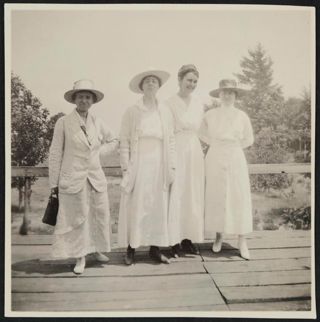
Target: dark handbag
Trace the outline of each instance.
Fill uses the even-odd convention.
[[[49,199],[47,207],[44,215],[42,219],[42,222],[49,225],[54,226],[56,225],[57,216],[59,207],[59,202],[58,195],[56,194],[51,194],[49,197]]]

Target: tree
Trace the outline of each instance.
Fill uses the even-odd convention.
[[[296,161],[301,162],[310,162],[311,158],[311,95],[310,90],[304,89],[302,95],[300,107],[294,118],[293,123],[293,131],[297,134],[299,142],[299,152],[295,156]]]
[[[65,115],[64,113],[60,112],[52,116],[49,120],[47,125],[48,127],[46,135],[46,139],[49,143],[50,144],[52,140],[53,136],[54,130],[55,125],[58,119]]]
[[[245,152],[250,163],[279,163],[288,161],[290,154],[288,149],[290,136],[287,124],[282,120],[285,118],[284,99],[281,87],[277,84],[273,84],[273,64],[272,60],[267,54],[261,44],[258,44],[254,50],[248,50],[248,57],[243,57],[240,63],[241,73],[235,74],[241,84],[245,85],[251,89],[246,96],[243,97],[239,103],[239,107],[247,113],[251,120],[255,136],[255,141],[252,147]],[[286,187],[289,179],[284,175],[256,175],[252,181],[252,186],[253,190],[268,189],[271,187],[278,188]]]
[[[255,50],[248,50],[249,56],[247,57],[243,57],[240,62],[240,66],[242,69],[242,73],[235,74],[240,83],[250,87],[250,92],[240,101],[240,108],[247,112],[251,119],[255,134],[257,133],[263,128],[268,127],[274,130],[277,128],[283,107],[284,103],[284,100],[281,87],[276,84],[272,84],[273,78],[273,72],[272,67],[273,63],[270,57],[266,55],[266,53],[261,44],[258,44]]]
[[[302,93],[300,98],[294,97],[290,97],[285,103],[284,110],[284,116],[282,121],[288,129],[289,140],[289,147],[293,153],[295,162],[310,162],[311,156],[311,97],[310,90],[304,89]]]
[[[35,166],[44,160],[47,155],[49,143],[46,137],[48,129],[48,117],[49,113],[47,109],[41,107],[42,105],[39,99],[32,94],[30,90],[27,89],[19,77],[11,73],[11,166]],[[25,184],[25,178],[12,178],[12,187],[19,189],[19,209],[21,209],[22,197],[22,190]],[[31,183],[35,182],[36,178],[31,178]]]

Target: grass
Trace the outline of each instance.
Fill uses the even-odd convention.
[[[272,191],[268,193],[252,193],[254,230],[261,230],[278,229],[281,225],[281,220],[280,216],[282,208],[296,208],[303,205],[310,206],[310,190],[305,183],[301,183],[301,180],[296,180],[297,184],[291,188],[295,192],[288,197],[277,191]],[[41,222],[49,196],[49,187],[48,178],[39,178],[32,187],[31,204],[31,209],[29,218],[30,224],[30,233],[37,234],[53,234],[53,227],[46,225]],[[108,178],[108,190],[110,206],[112,232],[116,234],[117,230],[120,195],[120,178]],[[15,189],[11,189],[11,212],[12,234],[18,234],[23,218],[23,210],[18,210],[18,191]]]

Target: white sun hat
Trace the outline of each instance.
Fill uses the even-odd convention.
[[[143,93],[143,92],[140,86],[143,79],[148,76],[153,76],[157,77],[160,81],[161,82],[160,86],[161,86],[167,81],[170,76],[171,75],[167,72],[162,70],[151,68],[149,68],[149,69],[134,76],[130,82],[129,87],[133,92],[138,93]]]
[[[74,94],[80,91],[87,91],[92,92],[95,96],[96,100],[95,98],[94,104],[102,100],[104,96],[105,95],[101,92],[95,89],[95,87],[93,81],[85,79],[83,79],[75,82],[72,90],[67,91],[64,95],[64,97],[68,102],[73,103],[74,103]]]

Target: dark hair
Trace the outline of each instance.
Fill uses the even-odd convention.
[[[77,92],[73,93],[71,98],[74,103],[76,95],[76,94],[80,92],[88,92],[92,94],[93,96],[93,100],[95,104],[97,100],[97,97],[95,93],[89,90],[78,90],[80,91],[75,91]]]
[[[150,74],[152,75],[148,75],[144,77],[143,77],[139,84],[140,91],[141,89],[142,91],[142,86],[145,79],[149,77],[153,77],[157,79],[159,84],[159,87],[161,87],[162,83],[160,78],[157,76]]]
[[[178,73],[178,77],[181,81],[185,76],[185,75],[189,73],[190,72],[194,73],[197,77],[199,77],[199,73],[195,65],[191,64],[186,64],[188,65],[184,65],[179,69]]]

